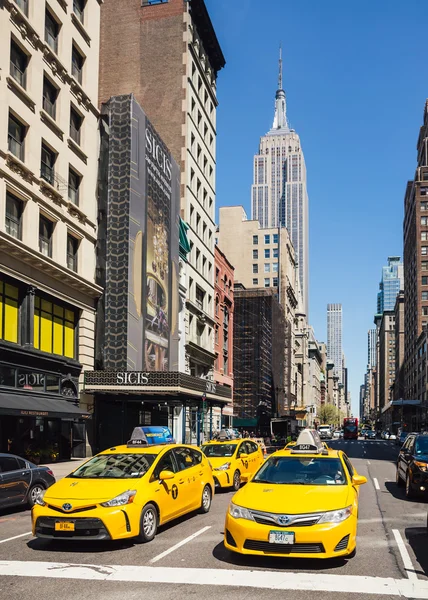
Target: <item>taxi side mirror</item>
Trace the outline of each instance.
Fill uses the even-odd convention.
[[[248,454],[247,453],[243,453],[241,454],[240,454],[239,458],[244,459],[248,458]]]
[[[174,474],[174,473],[170,471],[164,470],[159,474],[159,480],[162,481],[173,479],[175,475]]]
[[[367,483],[367,479],[365,476],[355,475],[352,478],[352,484],[355,485],[361,485]]]

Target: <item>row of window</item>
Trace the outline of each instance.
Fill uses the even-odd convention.
[[[193,205],[191,203],[190,208],[190,216],[189,223],[191,227],[195,230],[198,236],[205,244],[211,248],[212,240],[212,230],[208,226],[206,222],[202,218],[198,211],[196,211],[196,219],[195,216],[195,210]]]
[[[213,207],[213,198],[208,196],[208,192],[202,184],[199,178],[195,178],[195,173],[192,168],[190,171],[190,188],[200,203],[207,212],[211,215]],[[191,204],[191,217],[192,215],[193,206]]]
[[[8,150],[21,161],[24,162],[25,156],[25,140],[28,128],[20,122],[16,116],[9,112],[8,137]],[[59,154],[53,150],[46,142],[42,140],[41,149],[40,177],[52,185],[60,188],[62,184],[61,179],[55,174],[55,165]],[[66,185],[68,189],[68,197],[70,201],[76,205],[79,205],[79,192],[82,180],[82,176],[69,165],[68,182]],[[73,108],[71,112],[73,115]]]
[[[265,234],[264,237],[264,244],[278,244],[278,234]],[[253,235],[253,245],[258,245],[259,241],[259,236],[257,235]]]
[[[195,143],[195,136],[192,131],[191,136],[191,152],[195,159],[198,165],[201,169],[207,179],[213,184],[213,166],[208,164],[208,159],[205,153],[203,153],[200,145]]]
[[[78,19],[81,24],[84,24],[84,19],[86,0],[73,0],[73,12]],[[29,0],[14,0],[17,5],[22,11],[27,17],[29,13]],[[36,0],[37,4],[40,0]]]
[[[278,271],[278,263],[268,263],[264,263],[264,272],[266,273],[270,273],[271,271],[271,265],[272,267],[272,272],[277,273]],[[259,265],[255,263],[256,264],[253,264],[252,270],[253,274],[258,274],[259,272]]]
[[[264,257],[265,259],[274,258],[278,258],[279,256],[279,248],[277,247],[272,249],[264,249]],[[257,260],[259,257],[259,253],[258,249],[253,249],[253,260]]]
[[[77,320],[75,311],[69,307],[36,294],[34,301],[33,324],[34,335],[33,342],[34,347],[44,352],[74,358],[76,357],[76,336]],[[0,339],[15,343],[20,343],[20,306],[22,302],[19,287],[0,279]]]
[[[6,212],[5,225],[6,233],[22,241],[22,225],[25,208],[25,203],[7,191],[6,198]],[[55,223],[41,214],[39,220],[39,252],[48,257],[52,257],[53,234],[55,226]],[[78,256],[79,240],[71,234],[67,234],[67,268],[73,271],[77,272],[78,268]]]
[[[269,278],[264,278],[264,287],[268,288],[269,287],[278,287],[279,282],[277,277],[275,277],[271,279]],[[255,287],[259,285],[259,279],[257,278],[253,278],[252,283]]]

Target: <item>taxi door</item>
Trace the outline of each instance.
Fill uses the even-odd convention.
[[[240,463],[239,467],[241,474],[241,476],[248,473],[250,469],[251,454],[251,450],[248,446],[247,441],[244,440],[240,445],[237,452],[238,463]],[[242,458],[240,456],[244,454],[248,455]]]
[[[201,470],[198,466],[192,449],[185,447],[176,447],[174,453],[178,468],[178,478],[179,492],[182,497],[182,508],[183,512],[190,511],[200,504],[201,493],[200,486],[200,478],[199,471]]]
[[[183,512],[182,508],[183,498],[179,493],[178,472],[177,464],[172,449],[162,455],[154,469],[153,476],[151,481],[154,488],[153,499],[159,507],[161,515],[161,523],[174,518]],[[159,480],[159,476],[162,471],[169,471],[175,474],[173,479],[162,481]]]
[[[252,459],[251,466],[251,474],[254,474],[258,469],[264,462],[264,456],[263,451],[260,445],[252,441],[248,443],[250,444],[253,450],[251,454]]]
[[[351,485],[353,490],[354,490],[354,503],[358,503],[359,494],[359,490],[360,486],[358,486],[352,485],[352,477],[354,476],[355,472],[353,467],[349,459],[346,455],[347,454],[342,453],[342,457],[344,461],[347,470],[347,474],[348,474],[351,481]]]

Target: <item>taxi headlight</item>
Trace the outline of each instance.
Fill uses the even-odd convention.
[[[353,510],[353,506],[349,506],[342,509],[331,511],[325,512],[321,517],[318,522],[318,524],[323,523],[339,523],[345,520],[352,514]]]
[[[414,461],[414,465],[416,465],[420,470],[425,471],[427,470],[427,464],[426,462]]]
[[[229,513],[232,517],[237,519],[240,518],[249,520],[254,521],[254,519],[250,511],[247,509],[243,507],[236,505],[235,504],[231,502],[229,506]]]
[[[42,489],[44,490],[39,490],[39,491],[34,499],[34,503],[39,505],[41,506],[45,506],[46,504],[43,499],[46,492],[46,490]]]
[[[220,471],[224,471],[229,469],[231,465],[231,463],[229,462],[227,463],[225,463],[219,467],[218,467],[213,470]]]
[[[101,506],[106,507],[113,507],[125,505],[133,502],[134,498],[136,494],[136,490],[128,490],[119,495],[112,499],[106,502],[101,503]]]

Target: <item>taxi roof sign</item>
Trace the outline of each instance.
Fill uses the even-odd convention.
[[[127,447],[135,447],[146,446],[148,445],[148,441],[146,436],[142,428],[140,427],[135,427],[132,433],[131,438],[127,443]]]
[[[132,433],[131,438],[127,443],[127,447],[138,447],[154,445],[163,445],[175,443],[174,439],[169,428],[165,426],[138,426],[140,427],[135,427]]]
[[[296,454],[302,454],[306,453],[315,454],[324,454],[328,453],[320,437],[318,432],[315,430],[304,429],[299,435],[295,445],[290,449],[291,453]]]

